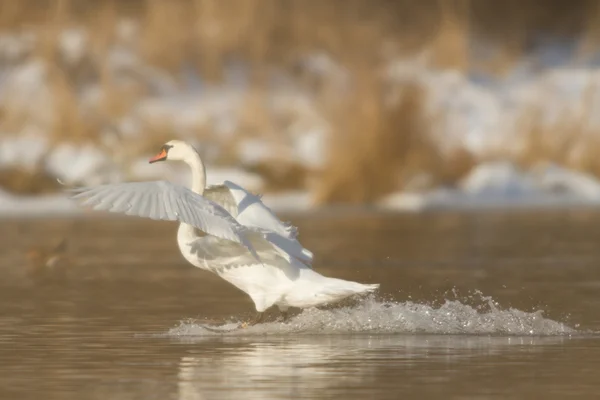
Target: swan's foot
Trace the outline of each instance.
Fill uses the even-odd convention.
[[[253,320],[252,320],[248,322],[243,322],[240,324],[240,328],[247,328],[251,326],[253,326],[261,322],[263,322],[262,321],[264,317],[264,313],[262,312],[258,312]]]

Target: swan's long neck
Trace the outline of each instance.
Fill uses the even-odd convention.
[[[206,187],[206,173],[204,164],[199,154],[194,150],[192,150],[189,156],[184,159],[184,162],[190,166],[191,170],[191,190],[196,193],[202,195]],[[178,232],[178,241],[188,242],[197,238],[197,236],[194,227],[185,223],[181,223]]]
[[[204,164],[201,158],[197,152],[193,151],[190,156],[186,158],[185,162],[190,166],[192,174],[191,179],[191,190],[196,193],[202,195],[205,189],[206,185],[206,173]]]

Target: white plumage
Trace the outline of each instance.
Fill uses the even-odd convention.
[[[103,185],[88,189],[75,189],[74,199],[86,199],[80,204],[99,210],[126,214],[154,219],[177,221],[193,226],[209,234],[222,239],[226,239],[243,245],[259,259],[243,233],[248,230],[241,225],[224,209],[219,205],[193,192],[188,188],[165,181],[154,181],[152,182],[137,182]]]
[[[378,288],[378,284],[367,285],[323,276],[311,269],[313,254],[302,246],[298,240],[296,228],[279,220],[260,198],[228,180],[221,185],[206,187],[206,178],[204,166],[198,152],[187,143],[174,140],[164,145],[161,152],[149,161],[177,160],[186,162],[192,168],[192,184],[191,189],[165,181],[127,183],[104,185],[88,189],[77,189],[73,198],[94,209],[156,219],[180,221],[177,240],[182,255],[194,266],[213,272],[249,295],[255,303],[259,321],[263,311],[275,304],[284,312],[290,307],[306,308],[338,301],[352,295],[370,292]]]

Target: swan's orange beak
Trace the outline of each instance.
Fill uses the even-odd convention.
[[[167,153],[165,149],[163,148],[158,154],[151,158],[150,157],[149,163],[154,163],[156,162],[165,160],[167,157]]]

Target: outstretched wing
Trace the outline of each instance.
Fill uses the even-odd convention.
[[[254,244],[261,237],[285,258],[289,260],[293,257],[308,265],[312,264],[313,254],[298,242],[296,228],[289,224],[283,222],[262,202],[260,197],[229,181],[225,181],[222,185],[211,186],[205,190],[204,196],[222,206],[240,223],[253,232],[250,237]]]
[[[183,186],[174,184],[167,181],[151,181],[149,182],[135,182],[103,185],[92,188],[80,188],[71,190],[77,193],[71,198],[81,201],[81,205],[90,207],[95,210],[99,210],[160,220],[179,221],[195,227],[210,235],[242,244],[260,261],[256,252],[246,237],[248,230],[236,221],[224,208]]]
[[[223,207],[242,224],[249,227],[255,227],[275,232],[287,238],[294,240],[297,238],[297,229],[289,223],[285,223],[280,220],[271,209],[264,204],[260,197],[249,192],[242,187],[230,181],[226,181],[221,185],[209,186],[204,193],[205,197],[217,203]]]

